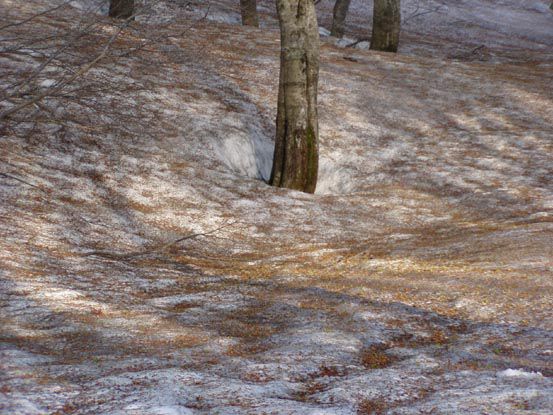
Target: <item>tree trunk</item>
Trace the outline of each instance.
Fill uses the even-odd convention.
[[[316,13],[313,0],[277,0],[277,8],[281,33],[280,71],[274,157],[270,183],[275,186],[293,189],[311,193],[315,192],[318,170],[318,137],[317,92],[319,64],[319,37]]]
[[[351,0],[336,0],[333,12],[333,19],[331,31],[331,35],[338,38],[342,38],[344,36],[345,28],[345,20],[347,15]]]
[[[110,0],[109,16],[113,18],[127,19],[133,16],[134,10],[134,0]]]
[[[370,49],[374,50],[392,52],[397,52],[399,44],[400,29],[401,23],[400,4],[400,0],[374,0],[373,25],[372,35]]]
[[[257,10],[257,0],[240,0],[240,5],[242,21],[242,25],[249,26],[259,27],[259,24]]]

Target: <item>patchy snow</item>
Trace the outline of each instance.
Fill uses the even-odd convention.
[[[111,54],[71,88],[9,117],[0,131],[0,414],[41,414],[351,414],[376,412],[394,414],[550,414],[553,406],[552,350],[553,340],[553,179],[551,16],[544,1],[479,1],[404,1],[405,14],[442,7],[406,22],[401,55],[392,55],[343,46],[370,33],[371,3],[353,1],[346,40],[339,44],[321,28],[320,114],[321,146],[320,181],[315,195],[273,188],[265,184],[270,172],[278,74],[278,35],[273,1],[260,1],[263,30],[240,27],[236,1],[213,0],[205,20],[206,3],[157,2],[116,41]],[[97,3],[81,0],[79,8],[64,7],[27,25],[9,27],[9,38],[28,39],[35,47],[2,54],[0,84],[9,91],[43,62],[42,54],[57,50],[49,37],[82,24],[83,13]],[[40,92],[96,54],[113,31],[112,21],[99,16],[93,33],[57,56],[58,61],[34,79],[31,86]],[[3,14],[14,21],[61,2],[37,0],[25,3],[0,2]],[[328,27],[332,1],[319,2],[322,26]],[[170,244],[186,235],[218,229],[212,233]],[[477,57],[467,53],[484,42],[487,47]],[[126,57],[129,49],[145,48]],[[3,99],[0,109],[14,104]]]
[[[48,88],[52,87],[56,84],[56,80],[50,79],[46,79],[42,81],[40,85],[44,88]]]
[[[529,372],[519,369],[508,369],[499,372],[496,374],[500,377],[509,377],[530,378],[543,378],[543,375],[539,372]]]
[[[319,35],[323,37],[327,37],[330,36],[331,31],[323,27],[319,27]]]
[[[553,33],[550,29],[553,21],[549,0],[503,0],[499,2],[490,0],[401,0],[402,30],[400,49],[402,53],[417,56],[434,56],[454,58],[462,60],[482,60],[486,61],[499,59],[520,60],[531,60],[534,53],[547,55],[550,61],[553,42]],[[346,37],[359,39],[370,38],[372,27],[372,17],[373,1],[353,0],[346,21]],[[320,25],[326,27],[330,27],[334,1],[323,1],[318,5]],[[368,43],[356,45],[359,48],[366,48]]]

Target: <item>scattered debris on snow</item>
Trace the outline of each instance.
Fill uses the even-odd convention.
[[[553,146],[552,35],[553,15],[541,1],[432,1],[402,1],[407,19],[417,8],[434,11],[407,21],[400,55],[380,53],[337,45],[322,28],[320,99],[321,163],[318,191],[311,195],[266,186],[272,158],[278,62],[278,34],[272,1],[260,1],[264,30],[239,27],[237,3],[215,0],[205,20],[205,4],[157,1],[151,16],[142,16],[114,43],[115,54],[90,70],[75,86],[13,116],[0,131],[0,413],[14,415],[55,414],[352,414],[377,412],[393,414],[550,414],[553,406],[553,314]],[[69,5],[26,26],[10,27],[10,38],[30,39],[43,46],[0,55],[2,88],[15,85],[41,63],[51,33],[64,33],[84,10],[105,12],[98,3],[81,0],[79,9]],[[96,32],[57,58],[61,61],[33,81],[38,90],[55,87],[61,68],[71,73],[81,58],[93,57],[113,31],[112,23],[100,16]],[[347,43],[369,34],[370,5],[353,0]],[[26,3],[0,3],[3,14],[16,21],[62,1],[34,0]],[[332,1],[319,3],[321,26],[328,27]],[[167,242],[215,229],[219,231],[171,244]],[[483,43],[482,56],[465,55]],[[144,47],[128,58],[123,52]]]

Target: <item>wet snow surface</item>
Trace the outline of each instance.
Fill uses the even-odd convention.
[[[209,18],[192,24],[204,11],[203,5],[179,9],[179,2],[158,3],[149,18],[141,17],[120,35],[107,57],[76,82],[2,121],[0,194],[0,414],[74,414],[177,415],[186,414],[553,414],[553,155],[553,16],[545,1],[505,1],[420,1],[421,7],[441,9],[409,20],[401,55],[392,55],[336,46],[333,39],[323,38],[320,89],[321,167],[318,194],[310,195],[268,187],[263,181],[270,171],[278,66],[278,34],[270,1],[260,3],[265,31],[240,27],[234,2],[212,2]],[[100,14],[91,34],[73,38],[74,45],[59,52],[40,74],[32,74],[60,44],[49,36],[89,22],[77,19],[92,3],[80,0],[78,9],[66,6],[27,25],[2,28],[2,111],[50,88],[103,48],[115,29]],[[0,1],[6,21],[19,21],[54,3]],[[370,7],[354,1],[350,37],[357,40],[361,23],[370,21]],[[328,26],[331,2],[322,2],[321,25]],[[209,234],[166,245],[188,234],[216,230]],[[416,11],[416,2],[405,1],[404,17]],[[22,79],[30,79],[29,88],[13,95]],[[470,53],[479,44],[486,44],[484,55]],[[431,23],[441,30],[431,38]]]

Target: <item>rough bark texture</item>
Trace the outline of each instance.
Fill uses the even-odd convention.
[[[311,193],[315,192],[318,170],[318,136],[317,93],[319,62],[319,37],[316,13],[313,0],[276,0],[281,33],[281,57],[274,159],[270,182],[274,186],[289,188]]]
[[[400,0],[374,0],[373,27],[370,49],[374,50],[392,52],[397,52],[399,43],[401,21],[400,6]]]
[[[240,5],[242,21],[242,24],[246,26],[252,26],[259,27],[259,23],[257,11],[257,0],[240,0]]]
[[[110,0],[109,16],[114,18],[127,19],[133,16],[134,10],[134,0]]]
[[[333,20],[331,30],[331,35],[335,37],[341,38],[344,36],[345,28],[345,21],[349,8],[351,0],[336,0],[336,2],[333,11]]]

